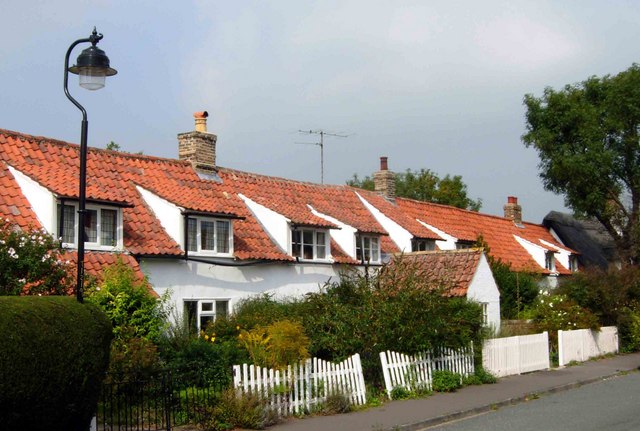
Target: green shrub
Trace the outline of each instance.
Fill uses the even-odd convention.
[[[199,426],[206,431],[218,431],[231,430],[236,428],[257,429],[262,429],[277,422],[277,417],[275,413],[269,409],[265,401],[256,394],[247,393],[237,394],[235,389],[230,388],[217,395],[215,399],[211,402],[199,405],[200,413],[200,421]]]
[[[412,392],[408,389],[403,386],[395,386],[392,390],[390,394],[390,396],[392,400],[398,400],[407,399],[412,397]]]
[[[165,303],[167,302],[168,296],[159,299],[150,292],[148,282],[138,279],[134,270],[119,258],[116,263],[107,267],[103,271],[102,282],[86,290],[87,300],[99,306],[112,321],[115,339],[127,340],[131,338],[143,338],[155,343],[168,326]]]
[[[491,373],[487,371],[482,367],[477,365],[474,375],[480,380],[481,384],[493,384],[497,383],[497,378]]]
[[[458,389],[462,387],[461,379],[462,379],[460,374],[456,373],[446,370],[438,370],[433,372],[432,379],[432,387],[434,391],[439,392],[454,392]]]
[[[108,318],[95,305],[77,303],[73,297],[0,297],[0,337],[2,344],[0,351],[0,430],[33,430],[62,431],[87,430],[96,408],[100,386],[108,364],[109,346],[112,335]]]
[[[342,414],[350,412],[352,410],[352,406],[349,399],[346,395],[339,393],[328,395],[322,405],[321,413],[328,415]]]
[[[304,330],[301,324],[297,322],[292,322],[285,319],[271,324],[264,328],[259,326],[256,327],[250,331],[242,331],[239,336],[239,342],[247,351],[253,363],[261,367],[276,368],[282,368],[309,358],[308,345],[309,347],[309,338],[305,335]]]

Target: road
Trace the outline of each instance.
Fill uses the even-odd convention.
[[[430,431],[552,431],[556,430],[569,431],[593,431],[597,430],[618,431],[640,430],[640,373],[636,372],[616,377],[557,394],[548,395],[520,404],[444,425],[427,429]]]

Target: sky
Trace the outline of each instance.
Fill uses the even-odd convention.
[[[177,134],[194,130],[193,112],[208,110],[208,130],[217,135],[217,164],[224,167],[304,181],[321,182],[319,136],[298,132],[312,130],[348,136],[324,138],[324,183],[343,184],[355,174],[362,178],[379,169],[379,156],[387,156],[391,171],[428,169],[440,175],[461,175],[471,199],[483,199],[482,212],[501,216],[508,196],[518,196],[524,220],[539,223],[550,210],[566,211],[562,197],[544,190],[539,176],[537,151],[522,144],[521,136],[526,132],[524,94],[540,96],[547,85],[557,89],[595,75],[618,74],[640,59],[640,1],[516,1],[306,0],[238,1],[201,0],[151,1],[0,0],[0,128],[76,143],[80,140],[81,113],[63,93],[64,56],[72,42],[89,36],[94,26],[105,36],[98,46],[106,52],[118,74],[107,79],[106,88],[91,93],[77,86],[77,77],[70,76],[70,92],[88,111],[90,146],[103,148],[112,140],[126,151],[177,159]],[[72,63],[87,45],[79,45],[71,54]]]

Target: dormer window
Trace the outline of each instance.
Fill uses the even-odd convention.
[[[232,224],[230,220],[220,219],[216,219],[208,217],[187,217],[187,250],[191,253],[196,253],[206,255],[231,255],[233,247],[232,241],[233,237],[232,232]]]
[[[328,253],[328,236],[326,230],[306,229],[297,228],[292,231],[291,242],[291,248],[292,256],[299,259],[310,260],[322,260],[327,259]]]
[[[435,240],[415,239],[415,238],[411,240],[411,252],[427,251],[431,251],[435,250]]]
[[[469,241],[460,241],[460,240],[456,242],[456,249],[460,250],[463,249],[469,249],[474,247],[474,243]]]
[[[113,250],[122,248],[122,209],[115,207],[110,207],[102,205],[91,205],[87,204],[86,209],[83,231],[85,240],[85,247],[89,249],[106,250]],[[58,228],[58,234],[61,239],[64,246],[71,247],[77,247],[78,239],[78,219],[77,215],[78,207],[77,203],[66,203],[57,205]]]
[[[570,271],[574,272],[578,271],[578,259],[576,255],[570,255],[569,258],[569,267]]]
[[[552,251],[548,251],[546,252],[545,253],[545,269],[546,269],[552,272],[555,272],[556,268],[555,267],[555,259],[554,252]]]
[[[379,237],[375,236],[366,235],[358,234],[356,237],[356,258],[358,261],[370,263],[380,263],[380,244]]]

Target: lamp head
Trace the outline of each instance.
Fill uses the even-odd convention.
[[[97,34],[95,27],[91,38],[92,46],[83,50],[77,59],[77,63],[68,69],[70,73],[79,75],[79,85],[84,88],[90,90],[97,90],[105,87],[105,77],[114,75],[118,72],[110,67],[110,63],[109,59],[103,50],[99,49],[96,45],[101,38],[102,40],[102,34]]]

